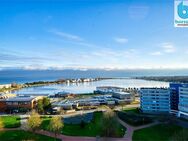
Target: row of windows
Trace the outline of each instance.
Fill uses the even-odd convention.
[[[30,104],[30,102],[6,102],[7,105],[26,105]]]

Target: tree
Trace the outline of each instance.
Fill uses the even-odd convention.
[[[43,106],[44,110],[48,110],[46,109],[50,108],[51,104],[50,103],[50,99],[46,97],[44,97],[43,100]]]
[[[39,113],[43,114],[44,112],[44,111],[48,110],[51,106],[50,101],[50,99],[46,97],[45,97],[42,99],[38,100],[37,109]]]
[[[119,125],[117,121],[115,113],[111,110],[109,110],[105,112],[102,119],[102,135],[106,137],[114,137],[118,136],[118,132],[117,130],[119,127]]]
[[[0,118],[0,129],[4,128],[4,124],[2,118]]]
[[[33,110],[31,113],[29,118],[27,122],[28,128],[32,130],[34,133],[40,126],[42,121],[39,114],[35,111]]]
[[[41,98],[39,101],[38,99],[37,109],[39,113],[43,113],[44,111],[43,104],[43,100]]]
[[[50,131],[54,132],[56,138],[56,136],[59,132],[60,134],[61,132],[61,131],[64,125],[61,117],[59,116],[55,116],[53,117],[52,117],[50,121],[49,126]]]

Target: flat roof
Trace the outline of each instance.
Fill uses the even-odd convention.
[[[37,97],[31,96],[19,96],[17,97],[12,97],[7,99],[3,99],[0,101],[13,102],[18,102],[27,101],[31,101]]]
[[[119,89],[123,89],[125,88],[114,86],[99,86],[95,88],[114,88]]]
[[[154,90],[169,90],[169,88],[165,87],[143,87],[139,89],[143,90],[141,89],[151,90],[149,89]]]
[[[126,95],[130,95],[130,93],[124,92],[114,92],[114,94]]]

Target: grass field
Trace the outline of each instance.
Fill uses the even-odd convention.
[[[21,130],[17,130],[13,131],[0,131],[0,140],[3,141],[55,141],[55,139],[47,136],[36,134],[30,133],[32,132],[28,132]],[[57,141],[60,141],[58,138]]]
[[[101,123],[102,113],[100,112],[96,112],[95,114],[94,112],[94,117],[92,121],[89,123],[85,123],[85,126],[83,127],[80,126],[80,124],[65,124],[63,130],[62,129],[62,134],[74,136],[94,136],[94,137],[99,135],[100,136],[101,136],[102,130]],[[118,129],[117,128],[118,136],[118,137],[122,137],[123,136],[125,132],[125,128],[124,128],[120,125]],[[48,130],[49,120],[49,118],[45,118],[47,119],[44,119],[42,124],[42,128]]]
[[[13,128],[20,127],[20,120],[19,116],[3,116],[0,118],[3,122],[4,128]]]
[[[152,127],[142,129],[134,132],[133,137],[133,141],[170,141],[174,134],[176,134],[181,131],[184,129],[183,128],[182,127],[170,124],[159,124],[161,125],[157,125]],[[188,132],[188,129],[185,129],[183,130],[187,130],[185,131]]]

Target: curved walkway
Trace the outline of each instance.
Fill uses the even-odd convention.
[[[124,140],[127,141],[132,141],[133,134],[135,130],[137,130],[145,128],[159,124],[159,122],[155,122],[150,124],[139,126],[137,127],[130,125],[118,118],[118,120],[120,123],[121,124],[125,127],[126,127],[126,133],[124,137]]]

